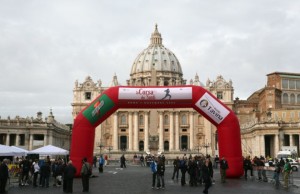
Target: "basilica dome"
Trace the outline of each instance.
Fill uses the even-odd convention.
[[[158,31],[157,24],[154,31],[151,35],[150,41],[150,45],[139,54],[134,61],[131,70],[130,76],[130,80],[128,80],[128,85],[145,86],[150,85],[154,85],[154,86],[158,85],[162,86],[173,85],[180,85],[184,84],[185,80],[181,79],[183,75],[181,66],[177,58],[174,53],[165,47],[162,43],[162,39],[161,35]]]

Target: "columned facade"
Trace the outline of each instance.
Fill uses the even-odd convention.
[[[114,114],[107,118],[96,130],[95,150],[100,148],[96,146],[101,144],[104,148],[101,153],[106,153],[110,150],[106,148],[112,148],[111,153],[117,157],[121,154],[149,153],[156,154],[162,152],[168,157],[173,158],[183,151],[187,153],[196,154],[200,153],[205,154],[206,149],[203,147],[206,139],[209,146],[207,149],[208,154],[213,155],[216,143],[213,134],[215,134],[215,128],[210,125],[212,124],[191,108],[169,109],[156,109],[147,110],[137,109],[120,109]],[[131,67],[127,82],[127,86],[143,87],[144,86],[173,86],[192,85],[201,86],[208,90],[229,107],[232,107],[233,101],[233,88],[231,80],[227,81],[219,74],[215,80],[208,79],[205,85],[201,82],[197,73],[194,78],[189,80],[189,84],[183,77],[181,65],[175,54],[164,46],[162,37],[156,24],[154,31],[151,35],[149,46],[138,54]],[[89,75],[82,84],[76,81],[73,92],[74,96],[72,104],[74,117],[97,96],[110,87],[120,85],[115,74],[113,80],[108,86],[104,87],[101,80],[94,82]]]

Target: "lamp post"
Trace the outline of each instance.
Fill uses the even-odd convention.
[[[109,155],[108,156],[110,159],[110,151],[113,149],[112,146],[108,146]]]
[[[206,149],[206,157],[207,155],[207,148],[210,147],[210,143],[208,143],[205,141],[202,146],[203,147]]]
[[[98,144],[98,146],[100,150],[100,154],[101,156],[101,151],[103,147],[103,146],[100,141]]]

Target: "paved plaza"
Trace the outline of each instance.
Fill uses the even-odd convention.
[[[174,194],[193,193],[197,194],[202,193],[204,186],[191,187],[187,185],[183,187],[180,184],[180,180],[174,181],[171,179],[173,168],[172,166],[167,166],[165,176],[165,189],[156,190],[151,188],[152,180],[152,175],[149,167],[145,167],[129,165],[124,169],[119,168],[120,167],[116,165],[104,167],[104,173],[100,174],[98,173],[96,168],[94,168],[93,176],[90,180],[90,193],[121,194],[130,194],[167,193]],[[215,184],[209,189],[209,193],[231,194],[235,193],[252,194],[266,194],[289,193],[300,193],[300,172],[295,172],[293,175],[293,183],[287,191],[283,188],[275,189],[274,185],[270,182],[260,182],[256,180],[249,180],[247,181],[242,178],[238,179],[228,179],[227,183],[221,184],[219,171],[215,169]],[[54,194],[63,193],[62,187],[55,187],[51,185],[49,188],[32,188],[31,184],[30,186],[19,187],[16,183],[12,183],[8,192],[11,194],[23,194],[48,193]],[[73,193],[82,193],[82,189],[81,178],[74,179]],[[268,177],[271,177],[272,172],[268,172]]]

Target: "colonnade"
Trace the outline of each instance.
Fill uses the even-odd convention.
[[[169,115],[168,132],[168,137],[165,136],[164,121],[164,111],[158,111],[159,123],[158,122],[157,134],[159,137],[158,146],[159,144],[159,151],[164,151],[164,142],[169,140],[169,151],[180,151],[180,128],[181,130],[178,111],[169,112],[168,117]],[[144,141],[144,152],[149,151],[149,120],[150,118],[149,111],[144,111],[143,114],[144,118],[143,129],[143,133],[144,137],[139,139],[139,111],[128,111],[128,129],[127,140],[128,138],[127,147],[127,151],[139,151],[139,141]],[[195,144],[194,141],[194,112],[190,110],[189,114],[189,118],[186,124],[187,128],[189,132],[185,134],[189,137],[188,144],[189,142],[188,149],[193,149]],[[118,128],[119,125],[118,120],[118,116],[119,112],[118,111],[113,114],[113,150],[117,151],[120,149],[119,144],[120,136]],[[175,120],[173,119],[175,115]]]

